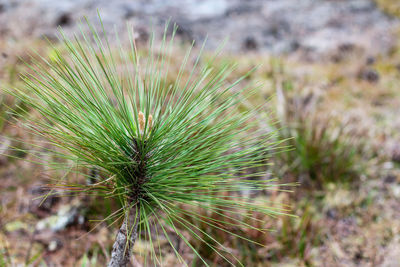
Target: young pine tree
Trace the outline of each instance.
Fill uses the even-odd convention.
[[[203,242],[213,251],[232,265],[241,265],[240,261],[230,254],[230,250],[214,237],[199,227],[199,223],[251,242],[246,236],[231,232],[232,227],[263,232],[267,230],[256,226],[261,222],[252,214],[257,213],[269,215],[283,214],[284,211],[253,200],[254,192],[278,187],[272,180],[266,180],[263,168],[267,154],[276,147],[271,133],[259,128],[256,111],[245,108],[240,104],[258,88],[250,86],[239,86],[246,75],[231,83],[227,79],[236,66],[227,63],[213,69],[215,57],[203,62],[201,52],[192,62],[191,47],[185,52],[180,70],[171,83],[170,62],[173,55],[175,27],[170,37],[165,33],[157,50],[151,37],[149,50],[139,52],[131,32],[129,46],[121,45],[116,34],[114,46],[110,44],[106,34],[99,34],[89,23],[90,34],[81,33],[69,39],[61,30],[60,45],[54,46],[50,59],[31,60],[30,67],[33,73],[24,75],[25,89],[12,89],[11,93],[40,115],[39,119],[26,113],[27,127],[38,135],[48,139],[57,155],[74,161],[81,169],[94,168],[104,174],[94,183],[79,186],[79,192],[98,194],[119,199],[123,209],[114,212],[109,218],[123,218],[113,246],[109,266],[126,266],[130,259],[136,239],[146,239],[152,246],[149,256],[154,265],[162,265],[161,249],[156,247],[156,239],[163,235],[179,259],[186,264],[172,241],[171,231],[185,243],[204,264],[209,264],[196,249],[186,233]],[[188,65],[193,65],[188,73]]]

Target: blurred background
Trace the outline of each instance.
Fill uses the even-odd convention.
[[[98,11],[107,31],[118,31],[124,42],[127,22],[134,24],[137,42],[145,44],[153,30],[158,37],[162,35],[165,23],[169,19],[178,25],[177,38],[182,49],[195,40],[197,48],[207,37],[206,50],[213,51],[226,39],[221,60],[235,61],[240,64],[233,76],[239,77],[255,66],[261,65],[249,78],[247,82],[260,81],[264,84],[249,105],[267,102],[268,110],[279,123],[273,125],[281,138],[290,138],[286,143],[295,149],[273,155],[268,173],[280,178],[282,182],[301,182],[294,192],[276,192],[263,196],[272,201],[288,205],[297,217],[261,218],[272,231],[266,234],[246,233],[250,238],[265,245],[261,247],[227,236],[224,232],[212,231],[212,235],[221,239],[246,266],[400,266],[400,9],[400,1],[396,0],[149,0],[0,0],[0,88],[21,86],[19,74],[28,71],[22,60],[28,60],[32,48],[43,56],[51,56],[52,50],[46,40],[57,42],[57,27],[61,26],[68,35],[79,31],[79,21],[86,17],[98,27]],[[117,226],[106,221],[89,233],[96,224],[91,220],[103,218],[115,208],[116,204],[109,200],[78,197],[50,196],[39,206],[41,196],[48,191],[42,187],[61,174],[52,172],[24,160],[25,154],[13,152],[12,147],[27,148],[27,144],[35,142],[34,137],[24,131],[22,127],[10,123],[9,107],[25,108],[0,90],[0,266],[103,266],[109,257]],[[196,247],[212,266],[225,266],[224,261],[206,247],[196,243]],[[200,266],[192,252],[182,246],[179,251],[187,261]],[[172,252],[165,248],[163,252],[170,266],[181,266]],[[136,243],[135,252],[149,250],[148,244]],[[13,139],[24,139],[20,143]]]

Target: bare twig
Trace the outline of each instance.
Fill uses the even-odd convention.
[[[134,204],[131,209],[127,211],[123,223],[120,228],[117,235],[114,243],[110,262],[108,263],[108,267],[123,267],[127,266],[131,256],[134,244],[138,235],[137,231],[139,220],[140,215],[140,211],[136,204]]]

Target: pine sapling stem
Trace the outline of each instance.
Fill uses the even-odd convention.
[[[135,242],[138,234],[138,227],[140,215],[140,210],[136,204],[134,204],[131,209],[126,212],[124,220],[117,234],[116,239],[114,243],[110,261],[109,260],[108,267],[125,267],[129,263],[133,248]]]

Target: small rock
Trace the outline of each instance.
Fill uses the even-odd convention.
[[[244,41],[243,45],[244,49],[249,50],[256,50],[258,48],[258,44],[254,37],[247,37]]]
[[[395,198],[400,198],[400,185],[394,185],[390,187],[392,193]]]
[[[70,14],[66,13],[62,14],[57,18],[55,25],[57,26],[61,26],[63,27],[68,26],[72,23],[72,19]]]
[[[326,216],[331,219],[333,219],[337,218],[337,210],[332,208],[330,209],[328,209],[326,213]]]
[[[193,33],[190,28],[182,24],[179,24],[177,29],[176,31],[176,35],[180,37],[182,41],[187,42],[192,42],[194,38],[193,35]]]
[[[384,169],[389,170],[393,169],[394,167],[394,163],[391,161],[386,161],[388,162],[384,162],[382,166]]]
[[[343,43],[338,46],[338,50],[343,53],[349,53],[355,50],[356,47],[355,46],[353,43]]]
[[[370,56],[368,58],[367,56],[366,63],[367,65],[371,65],[375,63],[376,59],[374,58],[376,57]]]
[[[56,215],[53,215],[42,220],[37,223],[36,228],[38,231],[42,231],[48,229],[54,232],[60,231],[64,229],[68,226],[77,223],[81,224],[85,221],[81,218],[80,209],[81,211],[80,205],[74,204],[69,204],[67,205],[61,205]]]
[[[395,162],[400,163],[400,145],[396,145],[393,149],[392,151],[392,155],[391,158],[393,162]]]
[[[54,239],[50,241],[47,248],[49,250],[47,251],[53,252],[62,247],[62,245],[61,241],[57,239]]]
[[[384,183],[394,183],[397,179],[398,178],[394,175],[391,174],[387,175],[384,179]]]
[[[191,18],[194,19],[198,20],[203,19],[215,19],[216,17],[220,17],[224,15],[225,15],[228,10],[229,5],[227,0],[203,0],[201,1],[188,1],[186,5],[185,4],[186,11]]]
[[[362,70],[359,74],[359,78],[363,80],[365,80],[372,83],[378,82],[380,78],[379,74],[376,70],[370,69],[365,69],[367,70]]]
[[[354,261],[358,263],[364,258],[363,253],[362,251],[357,251],[354,256],[353,259]]]

